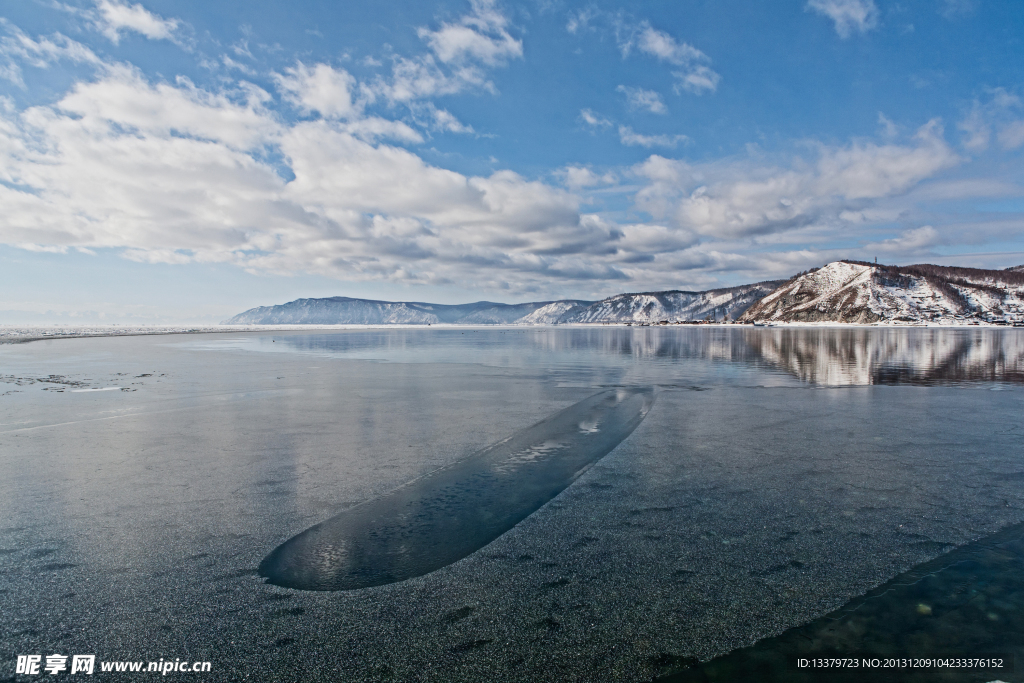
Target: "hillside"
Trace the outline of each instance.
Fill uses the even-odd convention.
[[[340,297],[300,299],[281,305],[254,308],[226,320],[223,324],[429,324],[445,323],[466,324],[508,324],[535,313],[542,309],[569,310],[591,304],[586,301],[541,302],[509,305],[500,303],[484,302],[456,305],[447,305],[416,302],[392,302]]]
[[[1007,324],[1024,321],[1024,269],[1017,268],[1000,271],[927,265],[896,267],[849,261],[839,261],[793,278],[749,308],[740,320],[744,322],[842,322],[849,323],[900,322],[932,322],[942,324],[967,324],[975,322],[989,322]]]
[[[679,322],[709,319],[715,320],[736,319],[746,311],[750,306],[780,285],[781,281],[768,281],[749,285],[698,292],[672,291],[617,295],[566,314],[560,322],[571,323],[598,323],[613,322],[654,323],[662,321]]]
[[[750,285],[699,292],[674,291],[618,295],[598,302],[571,300],[509,304],[486,302],[457,305],[445,305],[416,302],[391,302],[339,297],[296,300],[285,304],[254,308],[226,320],[223,324],[469,324],[530,324],[656,322],[735,318],[742,314],[749,306],[779,285],[779,280]]]

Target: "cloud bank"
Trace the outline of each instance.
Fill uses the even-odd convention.
[[[481,174],[459,173],[428,162],[417,148],[439,131],[474,135],[474,130],[434,102],[436,98],[469,89],[492,93],[491,74],[524,58],[524,43],[494,3],[480,1],[463,17],[418,30],[422,54],[392,57],[390,69],[361,81],[338,63],[298,60],[267,74],[262,87],[234,74],[204,88],[185,78],[151,78],[132,65],[106,60],[62,34],[31,37],[8,23],[0,40],[1,76],[20,84],[24,65],[44,69],[63,60],[93,69],[50,104],[19,108],[0,98],[0,242],[35,251],[112,250],[140,263],[227,263],[258,273],[312,273],[345,280],[429,284],[506,292],[511,296],[564,296],[607,289],[692,287],[720,285],[723,272],[746,280],[778,276],[869,249],[896,257],[926,255],[964,227],[939,220],[920,207],[937,198],[1013,192],[944,177],[977,153],[1024,146],[1020,98],[998,89],[979,99],[956,126],[961,142],[954,150],[940,121],[930,121],[904,139],[890,121],[883,139],[826,144],[804,141],[773,157],[756,150],[726,159],[692,162],[666,156],[689,141],[685,135],[645,135],[587,108],[578,114],[585,128],[615,132],[623,145],[658,150],[639,163],[610,169],[572,163],[546,177],[528,178],[505,169]],[[642,22],[623,26],[617,44],[623,55],[643,54],[678,70],[680,89],[711,94],[720,82],[702,51]],[[113,41],[129,30],[154,40],[171,39],[183,24],[150,14],[142,6],[108,1],[96,4],[97,29]],[[856,31],[869,29],[869,3],[814,0],[813,7]],[[619,90],[633,109],[656,115],[668,110],[659,93],[623,84]],[[996,236],[1018,229],[1009,222],[971,226],[972,234]],[[614,211],[602,200],[614,195]]]

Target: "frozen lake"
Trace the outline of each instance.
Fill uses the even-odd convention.
[[[911,569],[1024,520],[1024,330],[685,327],[379,329],[73,339],[0,346],[0,668],[0,680],[13,680],[16,654],[90,653],[100,660],[201,660],[213,663],[208,680],[645,681],[807,624]],[[653,397],[611,452],[568,479],[561,493],[482,548],[421,576],[355,590],[298,590],[265,583],[256,570],[274,549],[309,528],[442,471],[456,471],[485,449],[557,415],[570,415],[572,430],[588,423],[566,409],[586,410],[598,394]],[[942,615],[916,593],[903,633]],[[995,627],[1020,605],[1006,598],[982,611]],[[363,519],[358,533],[374,535]]]

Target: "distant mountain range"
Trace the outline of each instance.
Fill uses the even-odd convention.
[[[712,320],[731,320],[763,324],[781,322],[910,323],[968,324],[983,322],[1005,324],[1024,323],[1024,265],[999,271],[926,265],[900,267],[840,260],[782,281],[767,281],[749,285],[698,292],[676,291],[619,294],[599,301],[565,300],[507,304],[482,301],[468,304],[446,305],[417,302],[390,302],[344,297],[301,299],[279,305],[253,308],[227,320],[222,324],[527,324],[620,323],[649,324]]]
[[[1001,271],[929,265],[886,266],[854,261],[839,261],[797,276],[751,306],[740,318],[740,322],[830,322],[871,323],[875,322],[965,324],[985,322],[1007,324],[1024,322],[1024,265]]]
[[[692,320],[736,318],[755,302],[776,289],[784,281],[768,281],[757,284],[699,292],[673,291],[617,295],[600,301],[566,300],[510,304],[484,302],[456,305],[445,305],[417,302],[390,302],[341,297],[296,300],[285,304],[254,308],[226,320],[223,324],[551,324],[578,323],[633,323],[682,322]]]

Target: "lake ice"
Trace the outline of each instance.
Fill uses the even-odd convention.
[[[387,329],[58,340],[0,347],[0,640],[5,662],[20,653],[95,653],[98,660],[183,658],[212,661],[216,680],[648,680],[694,658],[705,660],[811,621],[923,562],[1024,519],[1024,332],[1015,330],[688,327]],[[263,583],[256,566],[278,545],[313,525],[471,455],[604,390],[653,386],[656,399],[637,429],[551,501],[474,554],[417,578],[355,591],[301,591]]]

